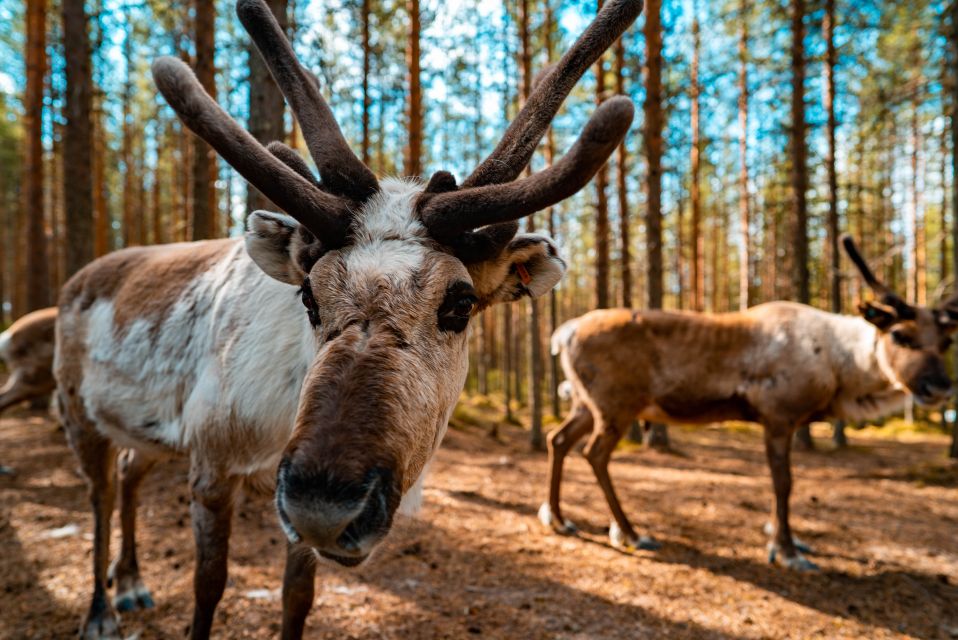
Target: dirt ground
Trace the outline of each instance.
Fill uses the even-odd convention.
[[[431,470],[420,518],[402,522],[371,565],[353,571],[323,565],[317,575],[317,600],[306,631],[309,638],[730,638],[958,638],[958,471],[944,459],[945,439],[931,436],[898,441],[853,434],[851,449],[831,452],[822,437],[819,452],[795,456],[794,528],[815,550],[821,573],[795,574],[766,562],[762,529],[771,495],[758,430],[747,428],[673,429],[673,454],[633,448],[618,452],[611,469],[626,508],[640,528],[664,543],[660,552],[623,553],[607,545],[608,510],[584,458],[570,455],[565,484],[566,513],[584,532],[575,538],[546,533],[535,518],[546,491],[546,455],[529,452],[523,431],[504,426],[499,443],[488,438],[480,421],[468,421],[451,430]],[[0,477],[0,638],[71,638],[89,601],[91,520],[84,488],[62,434],[48,417],[20,409],[0,419],[0,462],[17,467],[16,477]],[[141,566],[158,608],[123,616],[124,633],[141,638],[181,638],[190,617],[193,550],[184,462],[156,470],[144,486],[139,540]],[[284,543],[268,498],[245,499],[234,523],[229,584],[218,611],[215,638],[272,638],[278,635]]]

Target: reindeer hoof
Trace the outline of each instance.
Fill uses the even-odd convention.
[[[655,551],[661,549],[661,543],[648,536],[626,536],[617,523],[613,521],[609,530],[609,536],[612,546],[623,549]]]
[[[797,537],[798,536],[793,536],[792,540],[796,550],[802,553],[806,553],[813,554],[814,552],[811,546]],[[766,522],[763,528],[764,533],[770,537],[774,536],[774,528],[771,522]],[[775,558],[770,557],[769,561],[773,562]]]
[[[79,637],[83,640],[124,640],[117,621],[112,611],[103,611],[97,616],[89,615],[83,624]]]
[[[783,553],[782,562],[785,567],[789,569],[801,572],[812,572],[819,571],[820,567],[815,563],[809,560],[803,556],[800,550],[797,550],[796,555],[791,557],[785,556]],[[769,543],[768,548],[768,562],[774,564],[777,558],[779,550],[779,546],[774,543]]]
[[[116,611],[123,613],[154,608],[155,604],[149,591],[143,585],[139,585],[116,595],[113,599],[113,604]]]
[[[4,465],[0,465],[0,476],[11,476],[11,477],[16,475],[16,471],[12,468]]]
[[[543,525],[550,528],[555,532],[562,535],[574,535],[579,531],[573,522],[567,520],[560,521],[554,517],[550,507],[547,503],[543,503],[538,512],[538,518]]]

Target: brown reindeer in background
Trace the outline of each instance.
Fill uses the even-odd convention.
[[[958,323],[958,299],[954,298],[937,308],[915,307],[877,281],[849,237],[843,238],[845,248],[878,299],[860,304],[861,317],[843,316],[788,302],[772,302],[734,313],[708,313],[614,310],[597,310],[561,325],[553,336],[553,352],[561,354],[561,365],[572,386],[572,408],[566,421],[547,438],[551,471],[548,502],[540,508],[540,520],[559,532],[574,532],[574,526],[562,517],[559,498],[564,457],[577,440],[591,433],[584,451],[615,519],[609,532],[614,544],[650,549],[658,546],[651,538],[637,536],[618,501],[608,470],[611,453],[637,415],[642,419],[678,423],[700,424],[726,420],[755,421],[764,426],[766,452],[775,494],[769,558],[772,562],[780,552],[787,567],[804,570],[817,568],[801,554],[789,526],[789,499],[792,483],[789,455],[793,433],[800,424],[829,417],[853,421],[878,418],[901,409],[907,393],[923,405],[937,405],[948,398],[952,389],[943,358]]]
[[[0,414],[7,409],[22,402],[47,399],[54,390],[56,385],[52,372],[57,308],[48,308],[29,313],[21,317],[0,335],[0,359],[4,362],[9,376],[6,382],[0,390]],[[0,475],[11,474],[13,470],[0,464]]]
[[[299,155],[278,142],[262,147],[208,96],[188,68],[178,59],[162,58],[152,66],[157,87],[185,123],[286,214],[251,212],[246,238],[129,249],[101,258],[72,277],[61,293],[55,369],[64,427],[89,481],[94,518],[93,595],[81,632],[84,638],[120,638],[119,623],[107,597],[110,525],[115,493],[113,459],[119,446],[132,451],[120,474],[123,545],[113,567],[119,608],[150,606],[135,558],[136,489],[157,460],[177,454],[190,457],[191,514],[197,551],[191,638],[207,638],[226,583],[231,514],[238,485],[248,477],[275,477],[277,515],[289,542],[283,589],[283,638],[299,638],[312,601],[317,557],[351,567],[364,562],[389,532],[400,504],[417,500],[428,463],[442,439],[467,373],[466,327],[473,316],[490,305],[544,294],[558,282],[565,268],[550,238],[517,232],[518,221],[581,190],[622,140],[631,122],[634,107],[626,97],[613,97],[599,106],[570,151],[552,167],[518,180],[555,114],[579,78],[639,15],[640,0],[609,0],[574,46],[541,80],[495,150],[460,186],[449,172],[436,172],[426,185],[416,180],[378,180],[350,149],[320,92],[318,81],[299,64],[284,33],[263,0],[239,0],[237,12],[291,106],[319,172],[318,180]]]

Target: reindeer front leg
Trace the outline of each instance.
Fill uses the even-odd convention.
[[[215,609],[221,598],[226,585],[229,538],[231,530],[231,520],[236,490],[239,483],[238,477],[209,468],[195,458],[191,467],[190,478],[192,493],[191,514],[196,550],[196,562],[194,576],[194,613],[190,634],[191,640],[205,640],[209,638]]]
[[[791,442],[794,428],[779,428],[765,426],[765,444],[768,463],[770,468],[775,498],[772,516],[772,539],[769,544],[769,561],[773,563],[780,551],[786,567],[802,571],[813,571],[818,569],[817,565],[807,559],[799,552],[791,532],[789,518],[789,505],[792,482],[790,459]]]
[[[306,620],[313,603],[316,566],[316,558],[311,548],[296,546],[289,544],[287,548],[287,556],[283,584],[283,615],[282,640],[301,640]]]

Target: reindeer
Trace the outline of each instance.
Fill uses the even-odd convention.
[[[56,308],[46,308],[26,314],[13,323],[7,330],[0,334],[0,355],[10,375],[0,391],[0,414],[12,406],[27,401],[48,399],[56,385],[52,372],[55,334],[54,329],[57,313]],[[13,469],[0,464],[0,475],[12,475]]]
[[[574,525],[563,518],[560,506],[560,486],[564,458],[576,441],[591,433],[584,451],[614,517],[609,534],[613,545],[655,550],[659,544],[647,536],[637,536],[617,498],[608,471],[610,455],[634,418],[696,424],[727,420],[754,421],[762,425],[775,496],[768,549],[771,563],[780,553],[787,568],[815,571],[816,566],[801,554],[810,551],[792,536],[789,520],[789,499],[792,483],[789,455],[793,433],[800,424],[829,417],[855,421],[876,418],[900,410],[908,393],[920,404],[934,406],[948,399],[952,389],[943,358],[958,323],[958,295],[936,309],[910,305],[876,279],[848,236],[843,246],[879,300],[861,303],[861,317],[837,315],[790,302],[770,302],[738,313],[708,313],[614,310],[592,311],[557,328],[551,344],[573,389],[572,409],[562,426],[548,435],[550,470],[549,499],[538,511],[542,523],[560,533],[574,533]]]
[[[9,377],[0,391],[0,413],[12,406],[25,401],[43,398],[52,394],[56,385],[52,372],[54,348],[55,328],[57,308],[46,308],[23,315],[0,335],[0,355],[9,373]]]
[[[518,180],[554,115],[581,75],[639,15],[640,0],[610,0],[554,69],[541,80],[495,150],[460,186],[449,172],[436,172],[425,185],[415,179],[377,179],[350,149],[320,92],[318,80],[302,67],[264,0],[239,0],[236,11],[294,111],[320,176],[318,180],[296,152],[277,142],[264,148],[210,99],[187,66],[174,58],[159,58],[152,67],[157,87],[184,123],[287,214],[252,212],[245,238],[127,249],[101,258],[77,273],[61,291],[55,370],[65,430],[88,481],[94,516],[92,600],[80,632],[84,638],[120,638],[117,616],[107,597],[108,575],[117,583],[116,607],[125,611],[153,604],[141,580],[136,559],[135,520],[137,488],[156,461],[176,454],[190,457],[191,516],[196,546],[191,638],[207,638],[226,582],[231,513],[236,488],[245,478],[274,477],[277,520],[289,541],[283,588],[283,638],[300,638],[313,598],[317,557],[350,567],[364,562],[390,531],[396,511],[417,501],[427,464],[440,443],[468,371],[466,330],[471,318],[490,305],[543,295],[557,283],[566,267],[549,237],[517,233],[518,220],[574,194],[590,180],[627,133],[634,112],[630,100],[614,96],[599,106],[568,153],[552,167]],[[122,541],[119,555],[108,570],[115,450],[131,449],[119,470]]]

